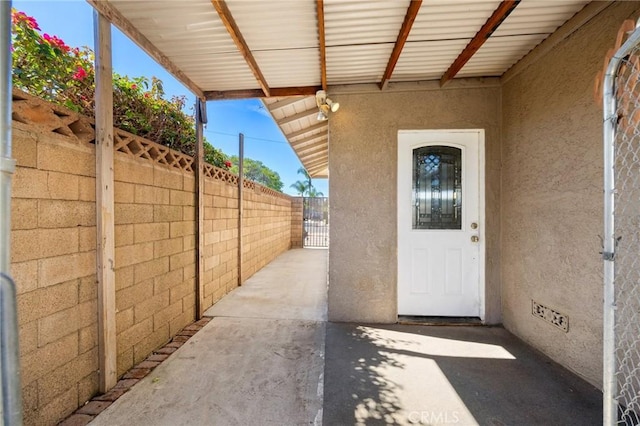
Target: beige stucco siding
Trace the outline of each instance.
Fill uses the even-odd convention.
[[[331,94],[341,105],[340,112],[331,117],[329,140],[331,211],[329,282],[329,319],[335,321],[396,322],[397,315],[397,132],[403,129],[484,129],[486,152],[486,228],[485,232],[487,257],[486,284],[487,322],[500,322],[499,256],[500,144],[499,127],[500,89],[496,84],[486,83],[484,87],[475,88],[358,94]]]
[[[605,54],[614,44],[617,31],[624,19],[637,16],[638,2],[612,5],[537,62],[503,86],[502,255],[503,317],[506,328],[599,387],[602,381],[602,261],[599,254],[602,229],[602,149],[602,109],[594,100],[593,91],[595,75],[602,69]],[[531,315],[532,299],[569,316],[569,333],[564,332]]]

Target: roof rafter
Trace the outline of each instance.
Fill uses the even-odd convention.
[[[305,97],[298,96],[296,97],[290,97],[270,104],[266,105],[270,112],[271,111],[275,111],[277,110],[296,103],[301,102],[305,100]]]
[[[319,43],[320,55],[321,77],[321,85],[323,90],[327,89],[326,62],[326,43],[325,32],[324,9],[324,0],[317,0],[316,4],[317,14],[318,31]]]
[[[280,125],[284,125],[295,121],[304,118],[311,116],[316,116],[318,113],[318,108],[314,106],[312,109],[305,110],[291,116],[285,117],[281,119],[277,120],[278,124]]]
[[[318,139],[322,138],[326,138],[327,136],[325,132],[320,132],[322,133],[315,133],[311,135],[306,136],[303,138],[291,142],[293,145],[300,144]],[[296,139],[294,138],[296,137],[286,136],[292,139]],[[311,132],[310,128],[308,128],[307,133]],[[325,123],[321,123],[319,124],[323,124]],[[297,135],[300,136],[302,135]]]
[[[205,91],[204,94],[207,100],[239,99],[268,97],[263,90],[257,89],[242,89],[240,90],[218,91]],[[301,87],[295,87],[273,88],[270,89],[270,96],[273,97],[301,96],[315,96],[316,91],[320,89],[320,86],[303,86]]]
[[[87,0],[91,6],[110,21],[114,25],[117,27],[162,66],[192,91],[198,97],[204,99],[205,95],[202,89],[196,84],[182,71],[146,37],[119,11],[111,4],[105,1],[93,0]]]
[[[328,166],[328,161],[324,160],[326,161],[322,162],[316,161],[308,163],[310,165],[308,166],[307,171],[311,173],[316,172],[325,168]]]
[[[325,162],[324,164],[319,164],[315,166],[310,166],[308,170],[309,174],[313,177],[315,177],[314,175],[328,167],[328,163]]]
[[[422,0],[411,1],[407,11],[392,52],[382,79],[379,85],[381,91],[385,89],[392,75],[413,25],[422,4]]]
[[[485,23],[452,64],[442,77],[439,85],[443,86],[455,76],[488,39],[516,7],[520,2],[520,0],[503,0],[496,10],[492,14]]]
[[[300,155],[307,156],[311,156],[320,152],[327,152],[328,148],[325,142],[320,144],[316,144],[308,146],[310,147],[305,147],[301,149],[298,151]]]
[[[324,129],[328,128],[328,125],[326,121],[321,121],[319,123],[309,127],[287,134],[284,135],[290,140],[299,136],[305,135],[306,133],[310,133],[317,130]]]
[[[295,144],[291,144],[292,148],[298,153],[302,156],[302,150],[311,148],[312,147],[316,147],[320,144],[326,146],[327,142],[327,141],[326,137],[324,140],[317,140],[309,142]]]
[[[322,173],[321,172],[328,169],[325,167],[323,168],[318,168],[317,171],[309,172],[310,176],[313,178],[328,178],[328,174]]]
[[[235,21],[225,1],[223,0],[211,0],[212,3],[229,34],[233,40],[244,58],[259,84],[265,96],[267,97],[271,96],[270,88],[242,34]]]
[[[308,162],[318,160],[322,159],[322,160],[326,162],[327,160],[327,153],[326,151],[324,152],[320,152],[312,154],[308,154],[300,155]]]

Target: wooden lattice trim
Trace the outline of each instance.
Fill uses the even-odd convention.
[[[21,123],[43,133],[55,133],[63,136],[69,141],[80,144],[95,144],[95,126],[93,118],[84,116],[65,107],[48,102],[15,88],[12,92],[12,118],[14,122]],[[117,128],[114,128],[114,148],[116,152],[120,152],[134,158],[141,159],[168,167],[191,173],[195,171],[195,161],[193,157]],[[232,185],[238,186],[238,176],[227,170],[208,164],[204,164],[204,172],[206,177]],[[283,199],[290,200],[291,197],[250,180],[243,180],[243,187],[259,193]]]
[[[124,153],[135,158],[142,158],[171,168],[175,168],[186,172],[193,173],[194,169],[194,161],[193,157],[187,155],[162,145],[132,134],[120,129],[114,128],[114,146],[116,151]]]

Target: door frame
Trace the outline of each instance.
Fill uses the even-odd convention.
[[[401,135],[416,134],[432,135],[458,133],[472,133],[477,135],[478,145],[478,210],[479,229],[478,236],[480,237],[479,244],[479,250],[478,281],[479,289],[480,317],[481,321],[485,322],[486,312],[486,230],[485,209],[486,201],[485,188],[486,184],[485,173],[485,133],[484,129],[424,129],[406,130],[398,130],[397,141],[397,156],[396,160],[397,166],[396,186],[397,198],[396,214],[397,230],[396,252],[399,257],[400,238],[401,232],[401,222],[399,212],[400,205],[403,200],[399,188],[401,172],[400,156],[404,149],[407,149],[407,145],[414,142],[405,142],[401,141]],[[398,266],[396,277],[396,313],[397,311],[399,292],[398,288],[399,280],[399,272],[400,262],[398,257],[395,262]]]

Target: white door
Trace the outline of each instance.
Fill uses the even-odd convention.
[[[447,131],[400,131],[398,137],[398,315],[430,316],[484,317],[483,295],[484,291],[484,243],[482,238],[484,201],[483,154],[484,142],[482,130],[451,130]]]

